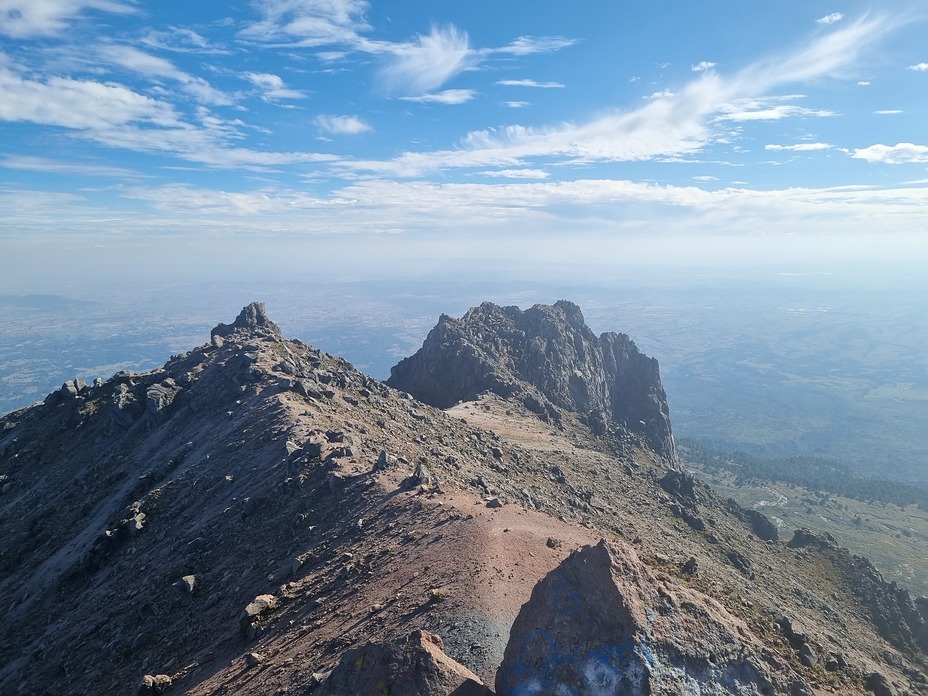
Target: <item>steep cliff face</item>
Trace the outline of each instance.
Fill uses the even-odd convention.
[[[658,361],[643,354],[627,335],[609,332],[597,337],[585,323],[580,307],[563,299],[553,305],[536,305],[524,311],[487,302],[469,310],[460,320],[443,315],[428,336],[419,352],[394,366],[387,384],[405,391],[430,404],[444,409],[488,390],[504,397],[518,396],[531,410],[557,421],[559,409],[578,413],[601,435],[614,426],[638,434],[657,452],[673,460],[675,453],[666,396],[660,380]]]

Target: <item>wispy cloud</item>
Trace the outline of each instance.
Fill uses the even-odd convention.
[[[265,42],[290,42],[305,46],[321,46],[342,43],[352,43],[358,40],[358,34],[370,28],[364,17],[370,5],[364,0],[252,0],[251,4],[259,13],[260,19],[244,28],[240,33],[241,38]]]
[[[538,88],[563,88],[565,85],[561,83],[548,81],[549,82],[541,82],[530,79],[521,79],[517,80],[511,79],[501,80],[496,82],[497,85],[508,86],[514,86]]]
[[[886,110],[878,110],[873,113],[879,115],[896,115],[904,113],[902,110],[894,109],[890,109]]]
[[[567,123],[545,128],[513,125],[470,132],[456,148],[429,152],[407,152],[387,161],[340,161],[338,167],[348,172],[365,171],[394,176],[420,176],[423,172],[458,167],[481,167],[522,168],[538,159],[578,163],[682,158],[697,153],[715,140],[731,137],[725,132],[718,132],[718,125],[741,121],[777,120],[793,117],[823,117],[836,115],[828,110],[802,107],[788,102],[798,100],[800,95],[768,96],[781,86],[838,75],[858,60],[864,50],[884,36],[891,26],[886,19],[871,16],[814,39],[792,53],[761,60],[728,77],[708,70],[671,95],[658,96],[635,110],[607,112],[587,123]]]
[[[167,154],[189,161],[213,167],[231,168],[236,167],[263,169],[279,165],[312,162],[331,162],[339,158],[331,155],[301,152],[264,152],[231,145],[240,138],[241,122],[220,119],[201,106],[197,111],[198,124],[185,120],[171,103],[143,95],[119,84],[55,77],[43,81],[26,78],[0,63],[0,92],[5,96],[0,102],[0,120],[32,123],[69,129],[78,137],[110,147],[139,152]]]
[[[776,103],[785,99],[797,98],[798,94],[787,98],[746,99],[736,100],[719,108],[720,113],[717,118],[721,121],[734,121],[738,122],[751,121],[774,121],[792,117],[831,117],[837,115],[833,112],[828,110],[806,108],[794,104]]]
[[[443,27],[433,27],[429,34],[417,36],[415,40],[407,43],[383,45],[379,47],[390,56],[380,74],[389,92],[406,96],[414,96],[434,90],[462,71],[479,63],[479,57],[471,50],[467,33],[459,30],[453,25]]]
[[[800,152],[807,151],[815,151],[831,149],[831,145],[824,143],[814,142],[816,143],[802,143],[789,145],[771,144],[765,145],[765,150],[772,151],[796,151]]]
[[[66,29],[71,22],[84,16],[88,10],[125,14],[138,11],[133,3],[120,0],[0,0],[0,34],[15,38],[22,38],[57,35]]]
[[[523,101],[506,101],[502,104],[510,108],[523,108],[529,106],[531,102]]]
[[[180,118],[172,105],[137,93],[121,85],[51,76],[46,82],[24,78],[7,68],[0,66],[0,92],[5,96],[0,102],[0,120],[21,121],[78,129],[103,129],[135,122],[146,123],[161,127],[177,127],[181,125]]]
[[[373,130],[371,126],[360,118],[353,115],[321,115],[314,118],[313,122],[322,130],[328,133],[335,134],[359,134]]]
[[[113,66],[117,66],[136,73],[150,77],[160,77],[177,81],[183,90],[202,103],[217,105],[231,105],[234,101],[231,96],[211,86],[205,79],[192,75],[180,70],[169,61],[127,45],[108,44],[98,47],[97,52],[99,59]]]
[[[716,63],[708,61],[700,61],[700,62],[690,67],[692,72],[703,72],[711,69],[716,67]]]
[[[907,70],[922,72],[928,71],[928,63],[924,62],[908,66]]]
[[[57,160],[34,156],[16,155],[7,155],[0,160],[0,166],[10,169],[65,175],[90,176],[122,178],[145,178],[143,174],[129,169],[103,164],[81,163]]]
[[[451,89],[436,93],[431,93],[415,96],[400,97],[401,100],[420,103],[431,103],[449,105],[456,105],[465,103],[471,101],[477,94],[476,90],[466,89]]]
[[[499,48],[490,50],[497,53],[507,53],[517,55],[527,55],[535,53],[550,52],[556,51],[576,44],[577,40],[564,37],[556,37],[544,36],[540,37],[530,36],[522,36],[517,39],[506,46]]]
[[[505,169],[503,170],[488,171],[478,172],[482,175],[492,177],[497,177],[513,179],[548,179],[549,173],[543,170],[537,169]]]
[[[229,50],[213,44],[207,39],[192,29],[185,27],[170,27],[165,30],[158,30],[150,29],[140,38],[140,42],[147,47],[159,50],[164,50],[181,53],[194,53],[220,55],[229,53]]]
[[[839,12],[835,12],[820,18],[816,20],[817,23],[827,25],[833,24],[838,22],[844,18],[843,14]]]
[[[928,146],[919,145],[911,143],[899,143],[893,146],[878,144],[853,151],[852,157],[873,163],[894,164],[919,163],[928,163]]]
[[[301,91],[287,88],[282,78],[275,74],[268,73],[246,72],[241,76],[260,89],[262,99],[266,101],[273,101],[289,99],[303,99],[306,95]]]

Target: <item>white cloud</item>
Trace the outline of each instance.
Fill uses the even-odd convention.
[[[706,182],[710,182],[719,181],[719,178],[709,175],[701,175],[692,177],[693,180],[697,181]]]
[[[728,125],[720,133],[717,126],[731,121],[774,120],[799,116],[833,116],[832,111],[805,108],[785,102],[798,99],[800,95],[764,96],[778,87],[839,74],[858,59],[862,52],[888,31],[888,21],[875,17],[852,23],[803,45],[796,52],[759,61],[728,78],[707,70],[672,95],[660,96],[633,110],[607,112],[587,122],[559,124],[548,127],[509,126],[470,132],[457,147],[431,152],[407,152],[387,161],[340,161],[337,167],[350,175],[362,171],[404,177],[442,169],[479,167],[522,168],[540,158],[568,163],[606,162],[682,158],[698,153],[710,143],[730,137]]]
[[[150,30],[140,39],[141,43],[151,48],[162,50],[167,50],[182,53],[220,54],[227,54],[228,50],[211,44],[205,37],[186,27],[170,27],[166,30]]]
[[[476,90],[466,89],[451,89],[436,93],[425,94],[417,96],[399,97],[403,100],[420,103],[433,103],[449,105],[456,105],[465,103],[472,100],[477,94]]]
[[[547,179],[549,176],[548,172],[538,169],[505,169],[503,170],[488,171],[478,172],[482,175],[492,177],[498,177],[514,179]]]
[[[531,102],[521,101],[506,101],[502,104],[510,108],[523,108],[529,106]]]
[[[737,100],[720,108],[718,120],[742,122],[749,121],[773,121],[793,117],[831,117],[837,114],[827,110],[818,110],[801,107],[793,104],[776,104],[774,99],[747,99],[745,100]]]
[[[496,82],[497,85],[510,86],[516,86],[540,88],[563,88],[564,84],[556,82],[541,82],[530,79],[522,79],[518,80],[501,80]]]
[[[33,156],[19,155],[9,155],[0,160],[0,166],[10,169],[67,175],[130,178],[142,178],[144,175],[125,168],[102,164],[97,164],[68,162]]]
[[[907,70],[922,72],[928,71],[928,63],[922,63],[908,66]]]
[[[180,120],[172,105],[137,93],[119,84],[77,80],[52,76],[47,82],[25,79],[8,69],[0,66],[0,91],[4,96],[0,103],[0,119],[8,121],[21,121],[77,129],[101,129],[136,122],[143,122],[163,127],[178,127]]]
[[[24,78],[8,68],[0,65],[0,120],[32,123],[69,129],[77,136],[110,147],[145,153],[168,154],[189,161],[213,167],[263,169],[279,165],[312,162],[331,162],[339,158],[331,155],[301,152],[265,152],[230,146],[239,136],[240,121],[226,121],[213,116],[204,108],[198,109],[199,127],[183,120],[172,104],[137,93],[122,85],[58,77],[53,77],[44,82]]]
[[[859,86],[868,86],[871,84],[869,80],[861,80],[863,81],[858,81],[857,84]]]
[[[241,76],[262,90],[262,98],[266,101],[273,101],[283,99],[300,99],[306,96],[302,91],[291,89],[286,87],[282,78],[276,74],[266,73],[246,72]]]
[[[363,16],[370,6],[366,0],[252,0],[251,4],[259,13],[262,19],[251,24],[239,33],[243,38],[261,41],[292,41],[304,46],[319,46],[340,43],[352,43],[358,39],[358,33],[370,28]]]
[[[838,22],[844,18],[843,14],[839,12],[835,12],[828,15],[822,17],[816,20],[819,24],[829,25]]]
[[[894,109],[887,110],[878,110],[873,113],[879,115],[896,115],[904,113],[902,110]]]
[[[877,144],[864,148],[854,150],[852,157],[873,163],[894,164],[917,163],[928,163],[928,146],[918,145],[911,143],[899,143],[894,146]]]
[[[824,143],[814,142],[816,143],[802,143],[790,145],[769,144],[765,146],[765,150],[772,151],[797,151],[801,152],[808,151],[815,151],[831,149],[831,145]]]
[[[711,69],[716,67],[716,63],[708,61],[702,61],[690,67],[692,72],[703,72]]]
[[[517,39],[508,45],[497,49],[492,49],[493,52],[514,54],[515,55],[525,55],[544,52],[553,52],[568,47],[578,42],[574,39],[570,39],[563,37],[544,37],[522,36]]]
[[[86,10],[93,10],[123,14],[132,13],[136,11],[131,2],[125,2],[121,0],[0,0],[0,33],[15,38],[26,38],[36,36],[51,36],[59,34],[73,21],[84,15]]]
[[[450,25],[446,27],[433,27],[428,35],[418,35],[414,41],[400,44],[385,44],[377,46],[389,54],[388,62],[380,72],[390,92],[407,96],[414,96],[434,90],[464,70],[477,64],[479,58],[470,48],[467,34]]]
[[[97,53],[101,60],[114,66],[118,66],[139,74],[151,77],[164,77],[179,82],[183,90],[202,103],[218,105],[230,105],[234,102],[230,95],[214,88],[203,78],[190,75],[180,70],[169,61],[142,51],[134,47],[123,45],[109,44],[98,47]]]
[[[372,127],[364,121],[358,117],[353,115],[321,115],[314,118],[314,123],[323,131],[334,134],[358,134],[371,131]]]

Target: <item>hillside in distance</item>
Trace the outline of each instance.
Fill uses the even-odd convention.
[[[539,281],[455,280],[455,276],[422,280],[306,280],[190,284],[152,289],[120,286],[55,298],[50,304],[14,295],[0,296],[0,413],[34,403],[65,380],[79,375],[87,381],[122,370],[148,370],[207,338],[218,314],[232,316],[255,293],[266,297],[276,319],[294,336],[347,359],[371,376],[386,380],[394,363],[416,351],[442,312],[458,317],[490,295],[502,305],[528,306],[570,296],[583,307],[586,321],[597,334],[622,326],[644,353],[659,357],[677,435],[723,451],[740,451],[763,457],[825,457],[852,468],[856,475],[928,483],[928,432],[920,425],[928,420],[928,363],[923,348],[928,339],[928,294],[917,270],[899,272],[891,279],[873,278],[860,270],[835,268],[833,273],[758,273],[748,276],[730,267],[714,275],[700,268],[669,274],[659,269],[620,269],[602,280],[585,268]]]
[[[923,663],[928,656],[927,603],[883,579],[873,566],[811,529],[781,535],[765,516],[719,497],[650,442],[647,411],[597,427],[593,412],[559,400],[558,384],[571,384],[580,354],[597,363],[577,306],[560,303],[531,308],[559,332],[535,335],[531,353],[502,326],[483,325],[480,354],[494,374],[511,376],[512,393],[484,392],[443,412],[356,370],[350,363],[285,336],[257,303],[245,308],[234,323],[215,326],[210,343],[176,355],[156,371],[120,374],[92,385],[72,380],[38,404],[0,418],[0,616],[0,690],[4,693],[156,693],[165,685],[185,694],[334,692],[368,641],[418,646],[435,659],[437,646],[502,696],[517,693],[519,683],[568,684],[588,667],[609,693],[627,693],[621,674],[649,693],[678,693],[686,683],[711,693],[928,693]],[[627,607],[610,626],[571,635],[584,646],[575,661],[569,646],[529,640],[515,664],[506,643],[531,621],[556,620],[543,607],[569,599],[581,617]],[[575,581],[577,564],[604,569],[582,595],[552,590]],[[551,358],[541,373],[513,371],[502,355],[521,365],[532,355]],[[598,393],[597,373],[589,370],[581,393]],[[545,412],[527,407],[525,396],[545,397]],[[473,363],[442,363],[465,374]],[[489,317],[516,311],[491,306]],[[657,367],[644,376],[659,386]]]

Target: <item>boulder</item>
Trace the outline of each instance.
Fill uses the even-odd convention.
[[[795,672],[751,634],[747,626],[713,600],[665,576],[656,576],[627,545],[602,541],[598,545],[581,547],[538,583],[513,624],[503,661],[495,680],[499,696],[534,694],[662,695],[667,694],[736,694],[811,693]]]
[[[371,643],[346,651],[328,677],[312,692],[314,696],[342,696],[348,694],[402,694],[410,696],[492,696],[492,692],[486,688],[475,674],[446,655],[441,638],[422,630],[417,630],[404,637],[391,642]]]
[[[240,617],[240,629],[247,639],[252,639],[260,634],[262,626],[262,619],[266,617],[267,613],[276,607],[277,601],[274,595],[264,594],[255,597],[244,609]]]

